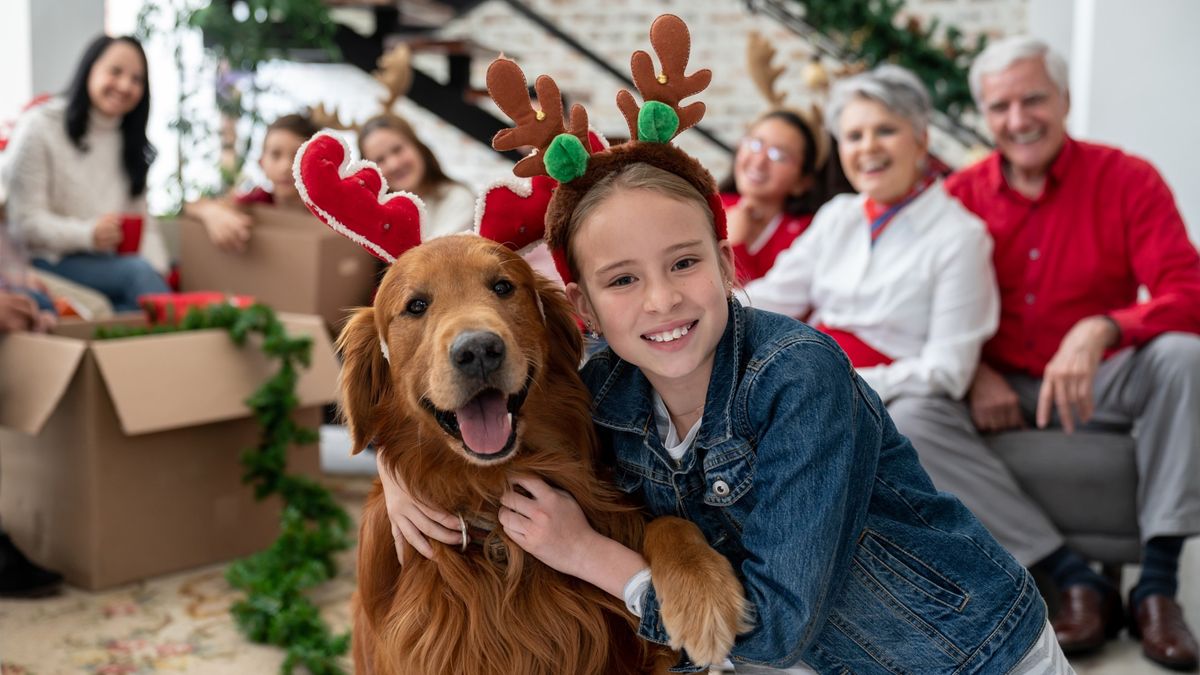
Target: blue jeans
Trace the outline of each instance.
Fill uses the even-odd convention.
[[[170,292],[166,282],[150,265],[145,259],[135,255],[121,256],[110,254],[87,253],[64,256],[58,263],[51,263],[43,259],[33,259],[33,267],[50,272],[100,292],[110,300],[115,311],[135,311],[139,309],[138,299],[142,294]]]

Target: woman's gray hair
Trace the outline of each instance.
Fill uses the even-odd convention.
[[[969,72],[969,83],[971,92],[978,108],[982,111],[984,104],[982,100],[982,78],[986,75],[991,75],[1004,71],[1020,60],[1031,58],[1041,58],[1048,76],[1064,96],[1068,95],[1069,75],[1067,62],[1043,41],[1030,36],[1015,36],[998,41],[987,46],[974,60]]]
[[[885,64],[863,73],[838,81],[833,85],[825,114],[826,125],[836,139],[840,133],[839,119],[844,109],[854,98],[866,98],[880,103],[893,113],[904,118],[912,125],[918,136],[924,134],[929,123],[932,110],[931,100],[927,89],[912,72],[900,66]]]

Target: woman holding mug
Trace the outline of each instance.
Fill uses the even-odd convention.
[[[8,151],[12,155],[4,171],[9,194],[8,217],[16,238],[25,244],[34,266],[96,290],[106,296],[117,311],[136,310],[139,295],[169,291],[162,275],[167,269],[167,255],[155,222],[146,217],[145,197],[147,172],[155,153],[146,136],[150,97],[145,52],[135,38],[100,36],[89,45],[65,94],[29,111],[21,118]]]

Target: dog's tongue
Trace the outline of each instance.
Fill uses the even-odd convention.
[[[506,397],[496,391],[489,391],[481,394],[456,411],[460,431],[464,442],[471,451],[480,454],[494,454],[504,449],[512,430],[512,419],[507,409]]]

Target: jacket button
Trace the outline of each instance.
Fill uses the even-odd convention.
[[[718,496],[724,497],[730,494],[730,486],[723,480],[718,479],[713,483],[712,488],[713,492]]]

